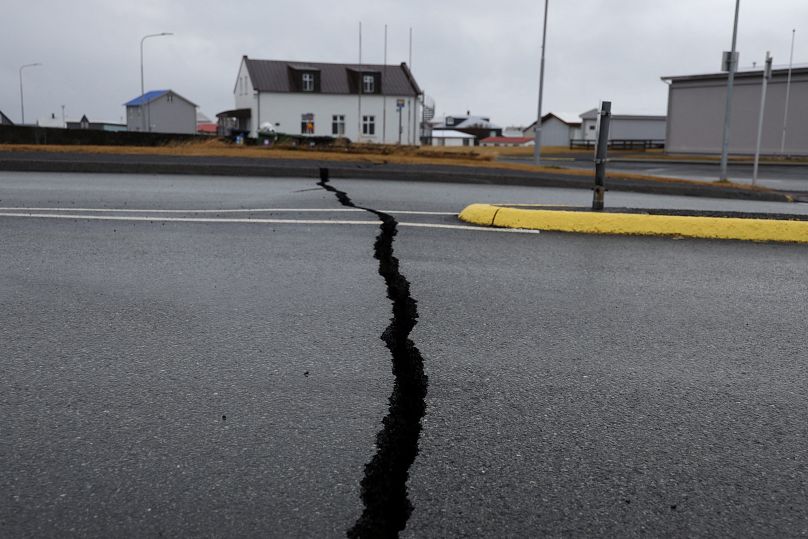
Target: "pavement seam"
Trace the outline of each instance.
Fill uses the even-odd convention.
[[[343,206],[362,209],[377,216],[381,220],[380,231],[374,243],[374,256],[379,262],[378,272],[384,278],[388,297],[392,303],[392,318],[381,336],[391,354],[394,385],[389,401],[389,413],[382,421],[383,427],[376,435],[376,453],[365,467],[365,475],[361,482],[361,498],[364,504],[364,511],[347,533],[349,538],[372,537],[396,537],[405,526],[414,508],[409,500],[406,484],[409,476],[409,469],[418,454],[418,442],[421,430],[421,421],[425,414],[428,379],[425,373],[421,354],[409,336],[418,319],[417,302],[410,294],[410,283],[400,272],[398,258],[394,256],[393,245],[398,223],[391,215],[377,210],[356,205],[345,192],[329,185],[328,169],[321,168],[318,186],[334,194]]]

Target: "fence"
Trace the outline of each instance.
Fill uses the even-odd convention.
[[[616,150],[640,150],[644,151],[650,149],[663,149],[665,145],[665,140],[645,139],[612,139],[608,141],[608,148]],[[596,140],[574,139],[570,139],[569,149],[594,149],[596,145]]]
[[[36,126],[5,126],[0,126],[0,144],[31,144],[38,145],[43,144],[66,145],[119,145],[142,146],[158,146],[176,142],[185,142],[210,139],[208,135],[132,132],[124,131],[118,132],[98,130],[82,129],[48,128]]]

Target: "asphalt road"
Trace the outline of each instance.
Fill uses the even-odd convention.
[[[720,167],[718,163],[704,163],[623,159],[619,155],[610,159],[608,170],[613,173],[630,173],[673,178],[706,181],[717,181],[720,176]],[[808,164],[779,165],[773,164],[763,164],[759,166],[758,185],[787,192],[808,192]],[[570,158],[566,157],[547,157],[545,164],[563,168],[580,169],[593,169],[592,155],[585,157]],[[736,163],[728,166],[728,175],[732,182],[751,185],[753,176],[753,163],[740,164]],[[530,158],[508,156],[499,158],[504,161],[521,162],[533,162]]]
[[[394,316],[378,257],[379,215],[343,204],[315,180],[0,173],[0,339],[3,348],[0,387],[0,536],[344,536],[365,511],[360,487],[378,447],[377,433],[387,431],[388,398],[402,377],[391,372],[391,354],[381,337]],[[334,180],[328,185],[350,197],[352,203],[396,218],[393,255],[417,305],[417,324],[407,336],[420,352],[428,382],[417,456],[408,469],[407,494],[412,511],[401,536],[792,536],[808,533],[807,374],[804,363],[806,247],[692,240],[492,232],[466,227],[451,215],[470,202],[518,202],[583,205],[590,199],[586,192],[560,189]],[[806,213],[806,206],[609,193],[606,205]]]

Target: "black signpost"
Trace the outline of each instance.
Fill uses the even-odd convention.
[[[597,144],[595,152],[595,183],[592,209],[595,211],[601,211],[604,207],[604,201],[606,170],[608,142],[611,112],[611,102],[605,100],[602,104],[599,118]]]

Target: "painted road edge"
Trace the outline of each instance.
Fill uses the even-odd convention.
[[[531,209],[525,209],[487,204],[471,204],[458,215],[465,222],[484,226],[593,234],[622,235],[667,236],[712,239],[721,239],[769,242],[808,243],[808,221],[796,221],[747,218],[658,215]]]

